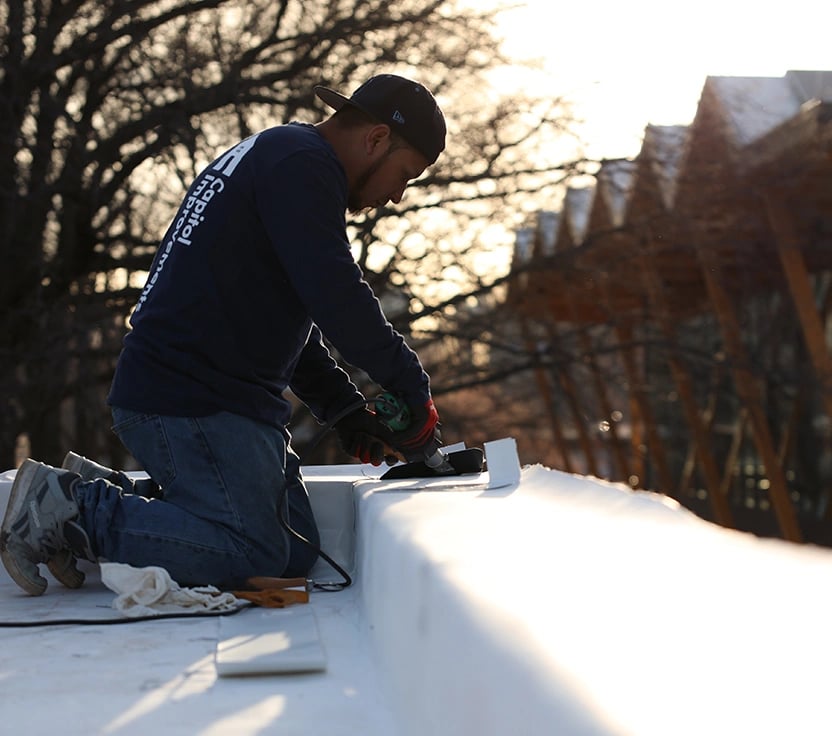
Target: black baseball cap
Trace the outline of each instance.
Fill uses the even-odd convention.
[[[319,85],[314,88],[316,95],[324,102],[337,111],[345,105],[350,105],[361,110],[377,121],[389,125],[392,130],[403,138],[433,164],[445,146],[446,125],[444,117],[433,96],[423,85],[403,77],[391,74],[382,74],[371,78],[359,87],[349,98],[331,89]]]

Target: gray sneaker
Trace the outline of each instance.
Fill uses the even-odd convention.
[[[70,470],[80,475],[83,481],[92,481],[103,478],[109,482],[122,488],[125,493],[134,494],[150,499],[152,498],[159,499],[163,497],[160,487],[150,478],[131,479],[123,472],[111,469],[71,451],[66,454],[61,467]]]
[[[71,451],[66,454],[62,464],[62,468],[69,470],[80,475],[82,480],[86,481],[90,481],[102,478],[117,484],[119,480],[117,471],[97,463]]]
[[[39,574],[38,563],[47,563],[68,548],[64,532],[64,523],[78,518],[79,510],[72,491],[79,475],[65,470],[59,470],[32,460],[26,460],[17,471],[0,531],[0,559],[11,577],[22,589],[31,595],[41,595],[47,587],[47,580]]]
[[[77,567],[77,558],[71,549],[67,548],[60,551],[51,559],[47,563],[47,567],[54,578],[66,587],[73,589],[81,588],[85,580],[85,573]],[[62,468],[80,475],[82,481],[91,481],[100,478],[104,478],[113,482],[118,481],[117,472],[71,451],[66,454],[62,464]]]

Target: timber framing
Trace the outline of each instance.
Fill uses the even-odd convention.
[[[693,122],[688,126],[647,126],[640,154],[633,160],[603,162],[591,186],[570,188],[559,209],[539,215],[531,242],[516,250],[507,304],[523,322],[527,334],[557,342],[559,334],[578,335],[580,361],[594,380],[577,382],[561,363],[549,380],[570,398],[560,410],[550,406],[546,415],[562,454],[570,454],[565,469],[579,466],[632,486],[662,490],[716,523],[800,541],[817,539],[817,525],[832,516],[832,202],[832,72],[803,71],[776,78],[708,77]],[[608,428],[598,442],[589,430],[599,422]],[[565,449],[564,437],[579,439]]]

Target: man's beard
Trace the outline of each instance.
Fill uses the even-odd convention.
[[[382,157],[372,164],[363,172],[359,175],[348,194],[347,206],[348,210],[351,214],[356,214],[361,212],[362,210],[370,208],[373,204],[362,204],[362,199],[363,191],[368,182],[375,172],[379,170],[391,151],[388,150]]]

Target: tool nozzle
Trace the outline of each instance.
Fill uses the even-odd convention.
[[[429,456],[426,456],[425,463],[427,466],[436,472],[442,474],[451,474],[455,472],[453,467],[448,460],[447,456],[440,449],[436,449],[434,453]]]

